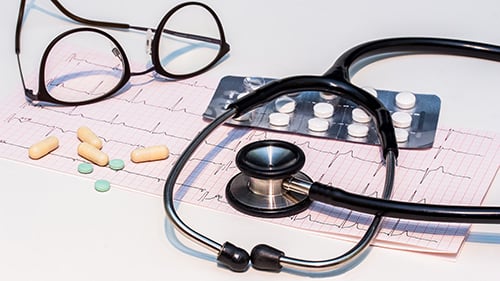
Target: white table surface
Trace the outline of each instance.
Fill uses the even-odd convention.
[[[88,188],[92,181],[0,158],[0,280],[284,280],[297,280],[312,277],[340,280],[466,280],[498,280],[500,253],[500,227],[492,225],[475,225],[458,258],[452,259],[374,247],[356,264],[347,269],[321,275],[299,275],[288,272],[272,273],[250,269],[244,273],[234,273],[218,266],[208,252],[175,233],[166,220],[161,199],[116,188],[103,194]],[[219,77],[228,74],[279,77],[300,74],[322,74],[344,50],[364,41],[391,36],[428,36],[458,38],[500,44],[500,4],[496,1],[274,1],[206,1],[220,16],[232,49],[229,58],[207,74]],[[479,128],[498,132],[500,116],[496,106],[500,100],[500,64],[469,59],[428,56],[384,60],[363,70],[353,79],[357,84],[387,89],[401,89],[436,93],[443,99],[440,126]],[[231,241],[249,250],[256,244],[264,242],[285,250],[288,254],[310,258],[326,258],[337,255],[350,244],[303,231],[270,224],[253,219],[240,218],[184,204],[179,209],[186,220],[218,241]],[[83,1],[63,1],[71,10],[83,16],[120,21],[138,25],[155,26],[166,11],[175,5],[175,1],[152,1],[87,0]],[[2,89],[0,99],[20,90],[21,86],[14,53],[14,34],[18,5],[17,1],[5,1],[2,5],[0,50]],[[61,31],[75,25],[53,16],[60,15],[47,0],[36,0],[36,4],[53,15],[34,9],[26,23],[26,32],[40,30],[31,38],[23,37],[23,52],[35,49],[42,52],[53,31]],[[484,204],[500,205],[500,184],[497,176]],[[23,63],[28,66],[34,59],[26,55]],[[123,32],[117,36],[133,36]]]

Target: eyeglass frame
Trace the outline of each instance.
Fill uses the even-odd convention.
[[[144,71],[132,73],[130,69],[129,61],[124,50],[116,39],[104,31],[95,28],[87,27],[75,28],[62,33],[52,40],[46,48],[41,60],[39,74],[39,85],[37,95],[33,94],[33,90],[27,88],[25,82],[20,59],[21,43],[21,32],[26,0],[21,0],[16,28],[15,41],[15,51],[17,58],[18,66],[25,95],[31,102],[47,102],[62,105],[71,105],[75,106],[93,103],[106,99],[115,94],[125,86],[132,76],[142,75],[154,71],[160,75],[170,79],[179,80],[190,78],[205,72],[219,62],[230,50],[230,46],[226,40],[222,24],[216,13],[210,7],[203,3],[191,1],[182,3],[175,6],[167,12],[158,25],[157,29],[129,25],[125,23],[109,22],[92,20],[80,17],[66,9],[58,0],[50,0],[56,7],[61,12],[69,18],[79,23],[92,26],[117,29],[129,29],[147,32],[146,31],[151,30],[154,34],[151,43],[151,54],[152,66]],[[73,102],[62,101],[55,98],[48,93],[45,83],[45,75],[44,73],[46,61],[51,50],[60,40],[73,33],[86,31],[89,32],[95,32],[109,39],[115,46],[121,54],[122,64],[124,65],[123,74],[121,79],[114,88],[107,93],[99,97],[83,101]],[[161,36],[163,32],[181,37],[218,44],[220,47],[219,51],[212,61],[200,69],[191,73],[185,74],[176,74],[170,73],[163,68],[160,61],[159,50]],[[209,12],[215,21],[220,35],[220,39],[216,39],[187,33],[177,32],[165,29],[165,25],[172,15],[180,9],[190,5],[200,6]]]

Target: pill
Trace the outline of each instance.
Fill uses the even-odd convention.
[[[101,149],[103,146],[101,139],[92,131],[87,127],[86,126],[82,126],[77,129],[77,136],[80,141],[88,143],[95,147],[99,149]]]
[[[416,96],[412,93],[407,91],[403,91],[403,92],[398,93],[395,98],[396,105],[400,108],[403,109],[410,109],[414,107],[415,107],[416,101]]]
[[[89,163],[80,163],[78,166],[78,172],[82,174],[89,174],[93,172],[93,165]]]
[[[86,142],[83,142],[78,145],[78,149],[77,150],[79,155],[89,161],[100,166],[105,166],[109,163],[109,159],[108,155],[92,145]]]
[[[288,125],[290,121],[290,117],[289,115],[284,113],[274,112],[269,115],[269,123],[274,126],[278,126],[282,127],[284,126],[288,126]]]
[[[296,101],[293,99],[287,96],[284,96],[277,98],[275,102],[275,107],[278,112],[283,113],[292,113],[295,109],[296,105]]]
[[[327,120],[319,118],[312,118],[308,120],[308,126],[309,130],[317,132],[323,132],[327,130],[329,126],[329,122]]]
[[[43,140],[30,146],[28,153],[30,158],[36,160],[41,158],[45,156],[54,150],[59,146],[59,141],[57,137],[53,136],[49,136]]]
[[[139,148],[132,151],[131,154],[131,160],[136,163],[146,162],[150,161],[163,160],[169,157],[169,152],[168,148],[164,145],[158,145],[156,146],[152,146],[143,148]]]
[[[98,180],[94,183],[94,187],[96,191],[101,192],[106,192],[110,190],[110,182],[106,180],[104,180],[100,179],[102,180]]]
[[[352,118],[355,122],[364,123],[368,123],[371,119],[371,118],[364,110],[359,108],[356,108],[352,110]]]
[[[250,91],[252,91],[260,87],[265,84],[265,80],[263,78],[255,77],[245,77],[243,80],[243,84],[246,89]]]
[[[360,138],[368,136],[369,128],[368,126],[363,124],[353,123],[348,126],[348,133],[350,136]]]
[[[332,100],[336,98],[337,96],[329,92],[320,92],[320,97],[323,99],[328,100]]]
[[[392,118],[394,126],[400,128],[405,128],[410,127],[412,120],[412,118],[410,114],[405,112],[395,112],[392,114]]]
[[[370,87],[362,87],[362,89],[370,94],[375,97],[378,97],[378,93],[377,92],[374,88]]]
[[[125,165],[124,161],[120,159],[113,159],[109,161],[109,166],[111,169],[116,171],[124,169]]]
[[[313,106],[314,116],[318,117],[319,118],[329,118],[333,115],[334,111],[334,108],[332,104],[320,102],[321,103],[318,103]]]
[[[409,137],[409,135],[408,131],[400,128],[395,128],[396,141],[400,143],[407,142]]]

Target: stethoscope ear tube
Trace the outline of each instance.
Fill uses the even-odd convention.
[[[368,214],[404,219],[415,220],[440,222],[463,223],[495,224],[500,223],[500,207],[487,207],[471,206],[449,205],[440,205],[413,203],[369,197],[350,193],[340,189],[320,183],[316,182],[311,185],[309,192],[310,199],[328,204],[333,206],[340,207]]]

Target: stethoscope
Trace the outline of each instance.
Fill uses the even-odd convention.
[[[228,106],[227,110],[211,122],[193,139],[173,166],[166,181],[164,191],[164,203],[167,215],[177,230],[217,255],[217,261],[235,271],[245,271],[250,263],[256,269],[272,271],[280,271],[283,267],[305,271],[326,271],[338,269],[348,264],[363,252],[370,244],[378,232],[382,217],[391,217],[404,219],[462,223],[500,223],[500,207],[434,205],[393,201],[389,199],[393,189],[398,147],[390,113],[379,100],[362,89],[350,83],[350,73],[355,64],[368,64],[374,62],[377,58],[421,53],[464,56],[496,61],[500,61],[500,47],[481,43],[447,39],[427,38],[396,38],[372,41],[357,46],[342,54],[328,71],[322,76],[299,76],[280,79],[266,84]],[[248,144],[237,153],[236,163],[241,172],[232,178],[226,188],[226,196],[229,203],[238,210],[244,213],[261,217],[275,217],[288,216],[302,211],[308,207],[311,201],[318,201],[328,204],[374,215],[373,219],[364,235],[356,245],[340,256],[325,260],[306,260],[287,256],[284,252],[267,245],[256,245],[250,253],[228,242],[221,244],[201,234],[183,222],[176,212],[174,205],[173,191],[179,175],[194,152],[215,129],[229,119],[238,117],[280,96],[301,91],[318,91],[330,93],[351,100],[371,115],[378,134],[382,156],[386,169],[384,188],[381,198],[375,198],[353,194],[331,186],[312,181],[309,177],[300,171],[305,161],[304,153],[296,146],[290,143],[278,140],[266,140]]]

